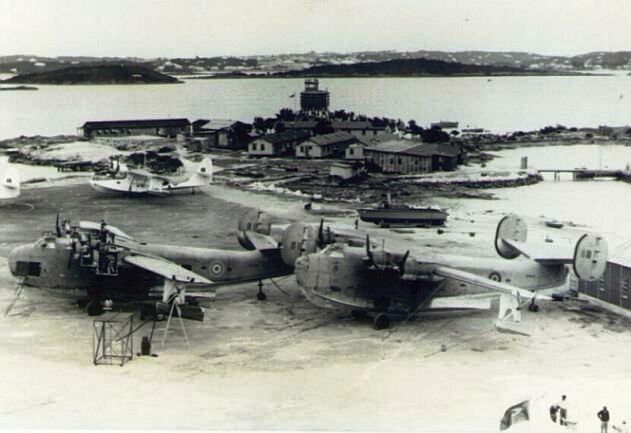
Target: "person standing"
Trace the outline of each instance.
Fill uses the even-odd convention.
[[[562,425],[566,426],[567,424],[567,414],[568,410],[567,405],[567,399],[566,395],[562,395],[561,401],[559,402],[557,406],[559,411],[559,421],[560,425]]]
[[[598,417],[601,422],[601,433],[607,433],[608,429],[608,424],[610,417],[609,411],[608,411],[606,406],[604,406],[597,414]]]

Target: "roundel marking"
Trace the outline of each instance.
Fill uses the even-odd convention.
[[[210,265],[210,270],[213,275],[221,275],[224,271],[224,266],[221,262],[217,261],[216,262],[212,262]]]
[[[490,280],[498,282],[501,282],[502,280],[501,274],[498,272],[494,271],[490,273],[489,278]]]

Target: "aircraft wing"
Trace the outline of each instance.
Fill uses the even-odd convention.
[[[537,297],[538,299],[549,300],[553,300],[550,297],[538,294],[532,291],[520,288],[509,284],[488,279],[472,273],[444,266],[438,266],[433,269],[433,271],[436,275],[475,285],[501,294],[514,296],[522,299],[527,300]]]
[[[277,250],[279,247],[279,243],[273,237],[252,231],[245,231],[244,233],[247,238],[254,247],[255,249],[263,252],[271,250]]]
[[[574,248],[568,245],[562,245],[550,243],[534,245],[508,239],[503,239],[501,240],[522,254],[525,257],[543,264],[568,264],[573,262],[574,258]]]
[[[143,255],[132,254],[124,256],[123,260],[127,263],[161,276],[168,280],[176,281],[196,285],[211,285],[213,282],[198,274],[184,268],[173,262],[164,259]]]

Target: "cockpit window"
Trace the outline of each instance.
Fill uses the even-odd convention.
[[[37,262],[30,262],[18,261],[16,265],[16,274],[19,276],[28,276],[39,277],[41,274],[41,263]]]

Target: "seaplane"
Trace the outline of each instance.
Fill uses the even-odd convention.
[[[95,174],[90,181],[91,187],[97,191],[107,193],[121,194],[127,196],[167,196],[177,192],[187,191],[193,193],[212,183],[213,167],[211,158],[204,158],[195,172],[188,180],[179,183],[168,177],[156,175],[140,169],[129,169],[127,165],[117,160],[112,161],[109,171],[105,175]]]
[[[7,157],[0,157],[0,203],[17,198],[20,194],[20,174],[18,170],[15,166],[9,165]]]
[[[527,227],[523,219],[515,215],[507,215],[498,223],[495,239],[495,249],[501,258],[459,257],[424,253],[414,258],[410,251],[396,252],[373,246],[368,236],[363,248],[333,241],[317,252],[301,254],[296,260],[294,272],[298,283],[307,299],[318,306],[350,310],[354,316],[373,315],[375,329],[388,328],[391,318],[406,318],[430,310],[467,310],[490,309],[492,300],[499,296],[499,310],[496,326],[509,329],[512,323],[521,321],[522,308],[527,306],[529,311],[535,312],[539,310],[536,300],[553,300],[538,291],[557,288],[565,284],[568,273],[567,265],[571,265],[578,278],[589,281],[596,281],[605,272],[608,250],[606,239],[596,234],[583,234],[574,246],[550,244],[530,245],[527,241]]]
[[[243,214],[238,223],[238,241],[244,249],[235,250],[156,244],[138,241],[119,228],[102,222],[82,221],[73,224],[68,220],[56,221],[54,230],[46,232],[35,242],[15,248],[9,253],[9,267],[12,275],[18,278],[18,288],[28,286],[43,289],[53,294],[73,298],[85,305],[88,314],[94,316],[101,314],[106,304],[136,302],[162,313],[170,311],[170,305],[177,301],[180,317],[203,321],[204,309],[199,306],[199,301],[214,299],[216,288],[227,284],[258,281],[257,300],[266,300],[262,281],[291,274],[296,260],[303,253],[314,252],[337,239],[333,230],[324,227],[323,220],[319,225],[294,222],[285,226],[273,226],[271,218],[263,212],[253,210]]]

